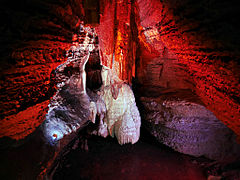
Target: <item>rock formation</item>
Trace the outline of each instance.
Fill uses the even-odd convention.
[[[69,49],[72,44],[72,35],[77,30],[76,25],[78,26],[79,22],[79,18],[83,18],[81,2],[77,1],[68,2],[61,0],[57,2],[51,1],[14,1],[3,0],[1,3],[1,20],[2,24],[1,29],[1,55],[0,59],[1,77],[1,94],[0,98],[1,104],[0,110],[1,116],[0,126],[1,128],[0,137],[9,137],[15,140],[22,139],[34,132],[39,125],[45,120],[45,116],[50,98],[55,94],[55,82],[51,80],[52,75],[51,72],[55,70],[58,66],[66,61],[65,55],[65,51]]]
[[[68,50],[74,41],[75,35],[81,21],[95,25],[99,38],[99,43],[101,47],[101,59],[105,65],[111,66],[113,59],[113,54],[121,69],[121,78],[130,82],[133,77],[143,85],[151,78],[152,84],[167,87],[186,87],[195,91],[204,103],[216,116],[220,120],[237,134],[239,133],[239,78],[238,74],[239,45],[236,41],[238,35],[236,25],[238,21],[234,13],[237,12],[236,8],[231,8],[231,3],[214,1],[210,3],[203,1],[195,3],[188,1],[158,1],[154,0],[120,1],[122,3],[103,1],[94,4],[85,3],[81,0],[72,0],[68,2],[61,0],[57,2],[53,1],[15,2],[3,0],[1,6],[2,17],[8,17],[2,19],[3,25],[1,29],[2,43],[6,44],[1,50],[2,54],[1,67],[1,104],[1,137],[7,136],[13,139],[21,139],[32,133],[44,120],[48,102],[55,92],[53,81],[51,79],[51,72],[59,65],[66,61],[64,50]],[[167,82],[175,77],[179,80],[175,83]],[[170,71],[174,72],[175,76],[171,75]],[[155,63],[155,59],[160,62]],[[116,44],[112,43],[116,40]]]
[[[49,110],[46,116],[46,120],[43,125],[43,130],[47,139],[51,143],[56,142],[80,128],[81,125],[84,124],[90,120],[95,124],[96,115],[100,117],[98,134],[105,137],[109,134],[113,137],[116,136],[118,140],[119,144],[131,143],[133,144],[137,142],[140,136],[140,129],[141,121],[138,109],[136,105],[134,95],[130,87],[118,78],[113,71],[103,65],[100,72],[101,74],[102,84],[100,90],[94,93],[89,89],[87,94],[86,83],[86,76],[85,67],[88,60],[89,60],[90,54],[93,50],[98,51],[98,45],[94,43],[97,36],[94,32],[94,29],[80,25],[80,33],[85,31],[85,36],[80,36],[83,40],[82,44],[71,47],[67,54],[68,58],[67,62],[61,65],[56,69],[55,74],[58,89],[56,95],[53,97],[49,106]],[[69,74],[65,74],[66,68],[76,69]],[[89,34],[91,34],[91,38],[89,38]],[[93,65],[97,65],[92,62]]]
[[[109,134],[113,137],[116,136],[118,140],[119,144],[131,143],[133,144],[137,142],[140,136],[140,132],[141,120],[139,112],[137,107],[135,101],[134,95],[130,87],[122,81],[115,75],[113,73],[110,69],[103,66],[102,70],[102,74],[103,84],[101,88],[100,96],[103,100],[106,106],[106,117],[103,119],[106,123]],[[102,123],[104,126],[104,122]]]
[[[56,94],[52,99],[49,105],[49,110],[46,116],[46,119],[42,127],[45,135],[50,143],[56,142],[61,139],[66,135],[70,134],[80,128],[80,126],[86,123],[90,120],[94,122],[95,120],[95,108],[92,104],[86,90],[86,75],[85,68],[86,64],[89,59],[90,55],[94,48],[94,42],[95,38],[90,38],[88,37],[90,33],[92,34],[94,33],[92,29],[88,27],[84,28],[80,24],[80,30],[85,31],[81,37],[83,40],[82,44],[75,46],[71,47],[67,54],[68,58],[67,62],[59,66],[55,71],[55,77],[58,83],[57,85],[58,89]],[[70,67],[75,68],[75,72],[73,71],[69,74],[65,74],[66,69]]]
[[[146,33],[146,39],[149,43],[148,45],[162,56],[167,61],[171,61],[173,53],[182,67],[177,68],[178,79],[182,76],[184,84],[193,84],[188,89],[194,90],[208,109],[213,112],[218,119],[240,136],[240,110],[239,99],[240,95],[239,72],[239,61],[237,60],[240,56],[239,51],[240,45],[235,39],[239,38],[237,25],[239,20],[235,14],[236,10],[233,6],[233,2],[227,2],[213,1],[209,2],[203,1],[194,1],[188,0],[184,1],[166,0],[161,1],[153,0],[137,0],[139,11],[140,23]],[[148,59],[142,58],[142,64],[148,64]],[[139,68],[139,72],[144,72],[145,66]],[[184,68],[188,76],[181,73]],[[161,67],[160,65],[158,69],[160,73]],[[169,52],[171,57],[166,56]]]
[[[71,76],[63,87],[58,90],[56,94],[51,101],[49,106],[49,110],[46,116],[46,119],[43,125],[43,129],[45,133],[47,139],[51,142],[57,140],[62,139],[64,135],[67,135],[78,129],[83,124],[90,120],[91,109],[90,106],[90,99],[87,95],[85,86],[86,84],[86,76],[84,72],[82,72],[82,66],[80,66],[79,74],[75,74]],[[77,60],[84,62],[84,65],[87,61],[90,53],[89,51],[88,54]]]
[[[59,151],[72,140],[77,137],[80,130],[87,123],[91,121],[99,124],[99,128],[95,133],[105,137],[109,134],[117,137],[120,144],[127,142],[136,142],[139,136],[140,119],[131,87],[133,87],[137,102],[142,103],[149,112],[144,112],[143,126],[147,126],[151,133],[157,136],[161,141],[179,151],[197,156],[202,155],[218,160],[222,153],[223,158],[232,146],[232,132],[223,126],[223,124],[232,130],[240,138],[240,78],[239,74],[240,42],[238,11],[237,3],[232,1],[178,0],[71,0],[27,0],[23,1],[1,0],[0,5],[1,22],[0,33],[1,54],[0,61],[0,140],[5,148],[10,144],[17,146],[29,142],[37,149],[34,138],[42,135],[39,131],[39,127],[45,128],[44,133],[49,141],[61,140]],[[188,96],[198,97],[193,100],[176,99],[172,100],[164,96],[184,91],[193,93]],[[92,69],[86,64],[86,75],[79,59],[88,59],[89,64],[97,58],[106,68],[98,65]],[[89,44],[89,48],[93,48],[90,44],[94,44],[95,48],[89,56],[85,44]],[[200,144],[205,142],[210,143],[207,153]],[[109,69],[118,77],[111,76],[111,81],[103,80],[110,77]],[[150,106],[149,102],[157,103],[156,108]],[[188,137],[199,138],[193,146],[193,139]],[[204,140],[205,133],[213,135]],[[169,132],[169,139],[164,136],[164,132]],[[73,124],[68,125],[66,118]],[[51,152],[56,152],[55,145]],[[138,97],[149,97],[142,100]],[[161,125],[155,125],[159,120]],[[77,111],[83,108],[84,112]],[[183,145],[188,148],[179,148]],[[119,115],[114,113],[117,109]],[[83,25],[88,26],[87,30]]]
[[[220,160],[231,158],[237,158],[239,155],[240,145],[236,143],[234,133],[218,120],[213,113],[206,109],[196,96],[185,90],[186,91],[171,93],[154,98],[146,97],[142,97],[141,101],[144,107],[142,112],[145,126],[151,134],[155,136],[158,141],[170,147],[179,152],[199,157],[200,156],[204,156],[211,159]]]

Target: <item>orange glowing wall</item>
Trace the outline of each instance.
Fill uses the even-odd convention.
[[[227,34],[227,33],[223,27],[229,24],[233,26],[230,21],[223,16],[227,16],[221,13],[216,16],[214,14],[220,6],[216,7],[214,4],[210,4],[200,13],[196,13],[199,7],[179,1],[174,1],[170,3],[169,1],[145,0],[137,0],[139,7],[139,12],[142,26],[147,27],[154,27],[158,29],[158,37],[164,44],[168,50],[176,55],[180,63],[185,64],[189,72],[190,76],[194,79],[196,86],[194,89],[206,106],[210,110],[215,114],[217,118],[230,128],[240,137],[240,105],[239,101],[240,97],[240,83],[239,65],[238,61],[240,57],[234,50],[238,47],[231,46],[231,48],[228,47],[231,41],[228,40],[235,36]],[[216,34],[220,27],[222,31],[229,38],[222,37],[221,34],[217,36]],[[204,15],[208,15],[208,18],[201,20]],[[210,30],[215,27],[219,28],[215,31]],[[185,7],[182,9],[176,7]],[[219,12],[222,12],[220,8]]]
[[[134,5],[133,1],[129,0],[113,0],[110,4],[107,0],[106,2],[101,4],[103,10],[103,14],[101,16],[100,21],[100,25],[96,28],[99,38],[99,42],[101,49],[101,58],[102,64],[109,67],[113,69],[120,79],[131,83],[133,75],[135,77],[135,62],[136,46],[137,44],[135,36],[138,34],[133,33],[135,26],[135,17]]]

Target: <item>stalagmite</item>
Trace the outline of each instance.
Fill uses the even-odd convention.
[[[119,144],[131,143],[133,144],[137,142],[140,136],[140,131],[141,121],[139,112],[136,105],[134,95],[130,87],[122,81],[115,76],[111,69],[107,68],[108,67],[103,66],[102,71],[102,75],[103,85],[101,89],[101,95],[100,95],[103,99],[105,103],[107,111],[106,116],[103,121],[101,126],[103,126],[106,121],[108,132],[113,138],[115,135],[118,140]],[[102,131],[105,128],[101,127],[101,131]]]

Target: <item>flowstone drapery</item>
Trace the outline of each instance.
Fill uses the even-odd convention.
[[[140,136],[140,132],[141,120],[139,112],[135,102],[134,94],[129,85],[120,80],[112,71],[112,70],[104,66],[103,65],[101,74],[102,78],[103,84],[99,93],[100,96],[105,104],[106,108],[106,114],[104,118],[105,119],[101,119],[100,126],[98,134],[106,137],[107,133],[113,137],[115,136],[118,140],[119,144],[131,143],[133,144],[137,142]]]

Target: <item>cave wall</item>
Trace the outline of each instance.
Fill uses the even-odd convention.
[[[188,73],[188,69],[186,65],[179,62],[178,57],[172,52],[168,49],[158,35],[158,30],[154,27],[147,27],[143,29],[142,35],[145,36],[145,41],[148,46],[140,42],[140,47],[138,51],[139,53],[138,61],[136,67],[136,74],[138,86],[142,87],[144,92],[151,91],[154,89],[159,90],[159,94],[170,92],[174,92],[180,90],[193,90],[195,86],[195,83]]]
[[[204,103],[216,116],[220,120],[237,134],[240,135],[240,107],[239,102],[240,92],[239,60],[239,41],[237,9],[234,5],[234,1],[194,1],[188,0],[184,1],[172,0],[164,0],[160,1],[156,0],[137,0],[139,9],[141,24],[145,29],[152,29],[151,36],[146,36],[147,40],[154,37],[155,41],[149,43],[158,51],[161,52],[160,44],[162,43],[166,50],[175,54],[179,62],[182,66],[186,66],[186,70],[195,85],[194,89]]]
[[[101,10],[101,14],[100,23],[96,28],[99,38],[99,42],[101,54],[101,58],[102,64],[111,68],[112,68],[118,77],[123,80],[130,84],[132,83],[132,79],[135,75],[135,64],[137,44],[137,28],[135,20],[135,1],[127,0],[122,1],[114,0],[110,1],[106,0],[100,3]]]
[[[173,0],[169,1],[147,0],[136,0],[134,3],[134,12],[132,18],[135,19],[135,34],[138,36],[136,68],[136,80],[143,92],[148,89],[154,86],[159,88],[160,92],[173,92],[180,89],[188,89],[196,92],[203,102],[217,117],[220,120],[237,134],[240,135],[240,112],[239,99],[240,95],[239,90],[239,65],[238,61],[239,57],[239,49],[237,19],[237,9],[233,7],[234,2],[218,1],[207,1],[203,0],[198,2],[189,0],[183,1]],[[106,7],[112,7],[110,11],[104,11],[101,18],[103,21],[99,34],[103,60],[106,60],[105,56],[109,53],[107,62],[111,68],[113,58],[111,52],[118,51],[117,47],[122,46],[120,42],[116,48],[113,44],[118,42],[119,35],[113,35],[121,31],[121,34],[127,33],[128,28],[122,28],[121,24],[118,20],[118,15],[116,9],[115,1],[105,1]],[[118,69],[122,73],[118,73],[120,78],[125,79],[121,74],[125,75],[132,69],[128,67],[123,71],[120,66]],[[119,64],[124,64],[128,59],[128,53],[122,51],[123,61]],[[108,21],[113,30],[108,31],[104,31],[104,27],[108,26]],[[121,1],[123,8],[128,9],[127,1]],[[121,12],[121,19],[126,19],[128,13]],[[122,38],[123,44],[127,47],[128,40]],[[128,24],[126,20],[125,25]],[[114,41],[114,43],[109,42]]]
[[[1,3],[1,61],[0,69],[1,67],[1,109],[0,107],[1,117],[0,126],[1,128],[0,137],[7,136],[16,139],[20,139],[31,133],[44,121],[46,112],[50,97],[54,94],[55,90],[53,81],[51,81],[51,72],[60,64],[66,61],[65,52],[71,46],[72,36],[75,31],[80,19],[84,19],[84,14],[81,0],[76,0],[64,1],[65,0],[56,1],[41,0],[8,1],[3,0]]]
[[[96,24],[101,52],[101,59],[105,65],[112,67],[112,53],[115,53],[116,59],[123,67],[118,74],[120,78],[131,83],[131,79],[135,74],[135,66],[134,61],[136,57],[136,79],[141,86],[158,86],[164,89],[190,89],[196,92],[208,108],[222,121],[237,134],[240,135],[240,110],[239,99],[240,95],[239,74],[239,39],[237,14],[238,10],[233,1],[207,1],[203,0],[197,1],[186,0],[182,1],[174,0],[150,0],[122,1],[106,0],[100,2],[100,9],[91,7],[86,1],[78,0],[26,0],[16,2],[12,0],[2,0],[1,5],[1,17],[2,25],[0,29],[1,35],[1,96],[1,106],[0,137],[7,136],[17,140],[29,134],[44,121],[49,100],[55,92],[54,84],[51,80],[51,72],[60,64],[66,61],[65,52],[72,44],[73,35],[81,20],[98,22],[98,17],[92,11],[100,12],[100,26]]]

